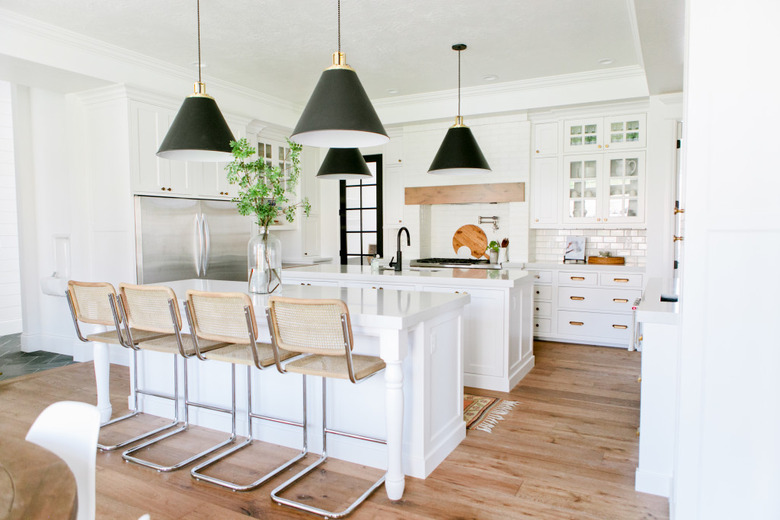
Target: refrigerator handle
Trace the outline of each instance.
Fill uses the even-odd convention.
[[[204,241],[202,269],[202,276],[205,278],[207,274],[208,264],[210,256],[211,251],[210,250],[211,243],[210,236],[210,228],[209,228],[207,216],[204,214],[202,217],[203,241]]]
[[[194,252],[194,260],[196,271],[196,276],[201,278],[201,268],[204,248],[203,241],[202,227],[200,219],[200,215],[195,215],[194,219],[195,229],[195,233],[197,237],[198,245]]]

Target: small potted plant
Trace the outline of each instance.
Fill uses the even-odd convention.
[[[493,240],[488,244],[487,249],[489,256],[489,261],[492,265],[498,263],[498,255],[500,247],[497,241]]]
[[[268,165],[265,159],[261,157],[253,161],[248,161],[257,151],[249,145],[246,138],[231,142],[234,160],[226,166],[227,178],[230,183],[238,185],[238,195],[233,199],[241,215],[253,215],[260,231],[248,244],[249,272],[249,291],[257,293],[271,293],[281,286],[281,240],[269,233],[269,227],[282,215],[289,223],[294,221],[297,208],[301,207],[307,217],[310,212],[310,205],[306,197],[298,202],[294,201],[296,188],[300,177],[300,145],[287,140],[290,152],[290,167],[283,170],[277,166]]]

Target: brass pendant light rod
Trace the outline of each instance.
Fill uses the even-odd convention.
[[[458,97],[457,114],[456,119],[455,126],[463,126],[463,122],[461,114],[461,52],[467,48],[467,44],[453,44],[452,49],[458,52]]]

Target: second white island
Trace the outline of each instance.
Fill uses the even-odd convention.
[[[464,268],[418,269],[406,267],[400,272],[386,269],[374,274],[369,267],[353,265],[338,265],[329,264],[285,269],[282,276],[284,284],[317,285],[360,288],[465,293],[470,296],[470,302],[464,310],[464,341],[463,350],[464,384],[471,387],[508,392],[534,367],[533,343],[533,277],[527,272],[517,269],[500,270]]]

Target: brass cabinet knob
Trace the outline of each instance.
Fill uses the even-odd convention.
[[[167,191],[171,191],[172,190],[169,186],[167,189]]]

